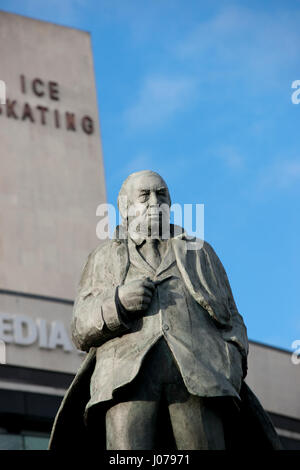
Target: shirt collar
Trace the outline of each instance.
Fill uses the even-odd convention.
[[[145,242],[146,238],[146,237],[136,232],[133,232],[129,234],[131,239],[132,239],[137,246],[139,246],[143,244]]]
[[[131,238],[137,246],[141,246],[148,238],[144,235],[139,234],[141,233],[135,232],[131,232],[133,233],[129,233],[129,238]],[[171,233],[170,238],[164,239],[160,239],[159,237],[154,237],[160,242],[166,242],[170,240],[171,237],[172,238],[174,237],[174,233],[173,236]]]
[[[149,238],[144,235],[140,235],[142,234],[135,232],[131,232],[133,233],[129,233],[129,236],[134,242],[137,246],[140,246]],[[156,239],[161,242],[166,241],[168,240],[160,239],[159,238],[158,236]]]
[[[137,246],[140,246],[146,239],[146,237],[137,232],[133,232],[129,233],[124,231],[123,227],[121,225],[117,226],[114,233],[113,238],[116,241],[121,240],[128,237],[128,238],[132,239]],[[187,235],[185,231],[182,227],[175,225],[170,224],[171,230],[171,234],[170,238],[186,239]],[[163,241],[167,241],[168,239],[166,240],[161,240]]]

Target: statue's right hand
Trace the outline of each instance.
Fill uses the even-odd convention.
[[[134,312],[143,311],[147,310],[151,302],[153,293],[155,288],[155,283],[148,278],[147,279],[137,280],[132,281],[126,284],[119,287],[118,291],[119,299],[123,307],[129,312]]]

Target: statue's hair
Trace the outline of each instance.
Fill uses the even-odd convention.
[[[123,218],[124,216],[124,212],[126,211],[127,207],[126,207],[121,203],[122,199],[121,198],[125,196],[127,196],[128,186],[132,179],[136,177],[141,176],[144,174],[154,175],[157,176],[163,181],[168,189],[167,185],[162,177],[158,173],[151,170],[142,170],[137,172],[132,173],[127,177],[123,183],[119,192],[117,203],[118,204],[118,208]],[[170,200],[170,196],[169,194],[169,198]]]

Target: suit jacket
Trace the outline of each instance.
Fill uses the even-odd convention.
[[[96,354],[100,360],[102,350],[113,340],[114,348],[124,350],[126,336],[127,352],[133,347],[130,330],[131,325],[124,323],[120,317],[115,302],[116,288],[124,282],[129,266],[128,250],[126,240],[119,227],[113,240],[107,241],[91,253],[84,268],[74,308],[73,321],[73,338],[77,347],[89,352],[75,377],[62,402],[55,419],[50,439],[49,448],[66,450],[78,445],[83,450],[91,447],[91,437],[94,433],[101,441],[100,448],[105,448],[105,415],[97,418],[97,429],[90,431],[84,425],[83,416],[87,402],[91,399],[90,388],[91,378],[96,366]],[[198,317],[207,314],[219,335],[219,341],[227,355],[226,371],[219,370],[219,385],[231,386],[233,396],[237,396],[236,377],[230,371],[234,371],[236,364],[242,359],[243,376],[246,376],[248,347],[246,328],[241,316],[237,310],[226,273],[220,261],[211,246],[205,242],[200,250],[188,250],[189,237],[183,232],[171,240],[177,266],[190,296],[199,306]],[[245,447],[254,445],[263,448],[281,449],[281,445],[273,426],[256,397],[242,380],[239,420],[239,424],[232,425],[232,418],[230,414],[228,421],[229,434],[235,433],[232,444],[234,448]],[[108,355],[104,354],[108,362],[104,365],[108,376],[112,376],[113,365]],[[109,397],[115,385],[110,384],[104,394]],[[189,377],[189,365],[186,363],[186,376]],[[144,355],[147,348],[141,348]],[[141,339],[144,329],[140,329]],[[199,329],[195,333],[196,337]]]
[[[189,249],[190,240],[181,229],[180,234],[170,239],[172,249],[167,252],[154,278],[162,296],[166,295],[169,282],[160,283],[174,274],[174,260],[182,281],[172,281],[178,298],[176,307],[149,309],[141,319],[127,323],[120,317],[115,300],[116,287],[124,283],[129,267],[129,261],[127,240],[117,238],[98,247],[90,256],[84,270],[74,308],[72,327],[74,343],[80,348],[87,351],[92,347],[97,347],[96,381],[93,375],[89,407],[100,401],[111,400],[114,390],[132,381],[138,372],[143,358],[158,338],[164,335],[176,359],[186,386],[190,393],[200,396],[239,396],[242,378],[246,373],[246,359],[248,351],[248,344],[245,324],[236,307],[225,270],[211,246],[205,241],[201,249]],[[169,319],[169,330],[164,333],[161,319]],[[181,288],[180,282],[184,284],[184,292]]]

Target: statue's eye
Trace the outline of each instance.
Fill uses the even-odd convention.
[[[142,193],[141,191],[139,198],[142,200],[147,200],[147,199],[149,196],[150,192],[148,191],[143,191]]]

